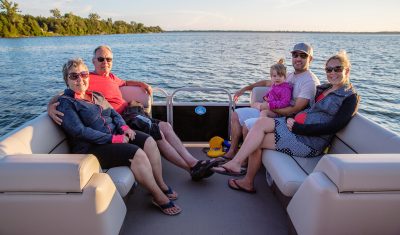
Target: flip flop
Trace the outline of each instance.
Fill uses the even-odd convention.
[[[240,170],[240,172],[235,172],[229,169],[222,165],[220,166],[219,167],[223,169],[223,170],[215,168],[212,169],[213,172],[218,173],[223,175],[236,176],[242,176],[246,174],[247,172],[247,170],[243,169]]]
[[[254,189],[249,190],[249,189],[244,188],[237,183],[237,179],[229,179],[228,181],[228,185],[231,189],[244,192],[252,194],[256,193],[256,190]]]
[[[171,201],[168,202],[168,203],[160,205],[158,204],[153,200],[152,203],[161,210],[164,214],[172,216],[177,215],[180,213],[181,213],[182,210],[178,207]],[[175,207],[179,209],[177,212],[169,212],[168,209],[173,208]]]
[[[169,188],[167,190],[163,190],[163,193],[167,196],[169,200],[177,200],[178,198],[178,194],[174,191],[173,190],[170,186],[166,186]]]

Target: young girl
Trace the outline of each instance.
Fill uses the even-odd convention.
[[[256,102],[251,105],[252,108],[255,108],[261,111],[260,114],[261,117],[276,117],[276,114],[271,110],[284,108],[290,105],[292,94],[292,87],[286,80],[286,68],[284,65],[284,59],[280,59],[277,63],[271,66],[270,71],[270,75],[272,83],[273,83],[271,87],[263,98],[265,102],[259,103],[261,102]],[[245,122],[249,129],[252,124]]]

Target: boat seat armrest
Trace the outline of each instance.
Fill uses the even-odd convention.
[[[23,155],[8,155],[0,158],[0,192],[35,192],[54,193],[77,192],[81,192],[94,173],[99,173],[101,169],[98,160],[94,155],[88,154],[27,154]]]
[[[400,154],[328,154],[321,159],[314,170],[314,172],[322,172],[336,185],[339,192],[371,192],[394,191],[400,191],[400,164]]]

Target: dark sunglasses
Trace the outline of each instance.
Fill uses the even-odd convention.
[[[344,69],[344,67],[342,66],[337,66],[335,67],[326,67],[325,69],[326,73],[331,73],[333,71],[339,73],[343,71]]]
[[[105,60],[108,62],[112,62],[113,58],[109,57],[103,58],[105,57],[98,57],[97,60],[99,62],[103,62]]]
[[[84,79],[88,78],[89,76],[89,72],[87,71],[83,71],[79,73],[70,73],[68,74],[68,78],[73,81],[78,80],[79,76],[80,77]]]
[[[303,53],[298,53],[294,52],[293,54],[292,52],[292,58],[295,58],[302,57],[300,58],[305,59],[309,56],[307,54]]]

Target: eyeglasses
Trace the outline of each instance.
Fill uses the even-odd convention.
[[[308,54],[304,53],[299,53],[293,52],[292,54],[292,58],[296,58],[301,57],[299,58],[306,59],[308,56]]]
[[[108,62],[112,62],[113,58],[109,57],[103,58],[105,57],[99,57],[98,56],[97,61],[101,63],[102,62],[105,60]]]
[[[337,66],[335,67],[326,67],[325,69],[326,73],[331,73],[333,71],[339,73],[343,71],[344,69],[344,67],[342,66]]]
[[[84,79],[87,79],[89,76],[89,72],[87,71],[83,71],[79,73],[70,73],[68,74],[68,78],[73,81],[78,80],[79,76],[80,77]]]

